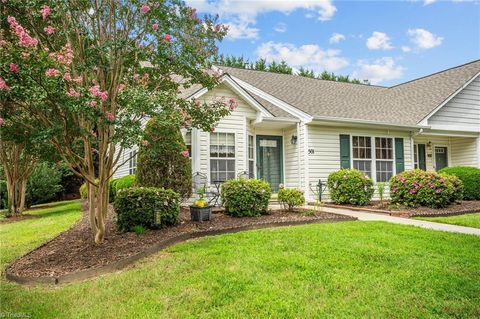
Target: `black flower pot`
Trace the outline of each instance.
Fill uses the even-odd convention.
[[[206,221],[211,220],[211,216],[212,208],[210,207],[204,207],[190,206],[191,220],[194,221]]]

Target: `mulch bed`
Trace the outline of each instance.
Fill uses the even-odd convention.
[[[325,207],[346,208],[350,208],[356,210],[368,212],[381,213],[401,217],[411,217],[420,216],[424,217],[447,216],[457,215],[476,212],[480,212],[480,201],[460,201],[460,202],[452,204],[444,208],[435,209],[426,207],[420,207],[416,208],[406,207],[395,208],[389,207],[387,203],[382,207],[379,202],[373,202],[369,205],[364,206],[346,205],[338,205],[326,204]]]
[[[198,222],[190,222],[190,214],[188,209],[182,209],[180,216],[180,223],[175,226],[157,230],[149,230],[140,236],[133,233],[120,233],[116,231],[115,222],[115,214],[111,206],[109,210],[106,225],[106,235],[105,242],[100,245],[95,245],[92,240],[88,217],[85,207],[83,207],[83,218],[68,230],[24,256],[14,261],[7,269],[7,277],[37,278],[54,277],[100,268],[116,263],[146,251],[152,251],[152,247],[159,246],[163,242],[172,242],[173,238],[187,234],[199,234],[206,231],[216,231],[229,230],[254,228],[259,228],[269,226],[281,226],[289,223],[296,224],[319,222],[328,222],[354,220],[350,217],[328,213],[318,212],[312,215],[301,212],[271,211],[269,215],[265,215],[258,217],[247,217],[237,218],[228,216],[220,212],[213,214],[212,221]]]

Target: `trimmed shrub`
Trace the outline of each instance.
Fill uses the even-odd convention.
[[[480,200],[480,169],[473,167],[467,167],[457,166],[455,167],[447,167],[440,170],[439,173],[449,175],[453,175],[457,177],[462,181],[464,189],[463,195],[465,200]]]
[[[305,199],[304,194],[303,192],[297,189],[293,189],[281,188],[278,193],[278,201],[291,212],[294,208],[304,204],[305,203]]]
[[[134,231],[135,227],[143,226],[146,229],[154,229],[161,228],[176,224],[179,220],[180,204],[180,195],[172,190],[157,188],[133,187],[121,189],[117,192],[114,207],[117,214],[117,226],[118,230],[123,232]]]
[[[80,187],[79,190],[81,200],[82,199],[87,199],[88,195],[88,191],[87,184],[85,181]],[[97,188],[94,188],[95,195],[97,192]],[[97,179],[94,181],[97,183],[100,181]]]
[[[174,117],[166,114],[162,114],[157,117],[151,118],[147,123],[144,132],[144,139],[139,148],[137,162],[136,179],[138,186],[151,187],[157,187],[174,190],[180,194],[182,198],[186,198],[190,197],[192,190],[192,182],[191,161],[179,127]]]
[[[111,180],[109,183],[109,198],[110,202],[114,202],[117,192],[122,189],[129,188],[133,187],[135,185],[135,181],[136,179],[135,175],[128,175],[126,176]]]
[[[249,179],[241,179],[233,180],[229,180],[222,184],[221,191],[221,195],[222,203],[225,208],[226,214],[237,217],[250,216],[258,216],[266,213],[271,195],[270,185],[265,180]]]
[[[327,184],[329,189],[330,197],[334,203],[339,204],[368,205],[370,202],[374,192],[373,181],[361,171],[354,169],[341,169],[341,170],[334,172],[329,175]]]
[[[450,175],[443,175],[433,171],[412,170],[403,172],[395,176],[390,179],[390,191],[391,203],[411,207],[426,206],[432,208],[442,208],[453,202],[462,198],[463,190],[463,185],[458,177]]]
[[[57,195],[64,189],[61,185],[62,172],[61,171],[56,164],[48,162],[40,162],[34,169],[27,182],[26,193],[26,207],[31,207],[32,205],[44,203],[48,202],[57,197]]]

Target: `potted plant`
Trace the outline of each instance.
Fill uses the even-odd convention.
[[[207,221],[211,219],[212,208],[209,206],[208,202],[204,197],[206,192],[205,187],[201,187],[196,190],[196,192],[199,197],[190,207],[191,219],[193,221]]]

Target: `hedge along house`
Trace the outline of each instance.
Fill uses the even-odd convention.
[[[204,173],[210,182],[221,181],[243,175],[267,179],[275,193],[280,185],[304,190],[308,200],[313,200],[312,186],[327,180],[329,174],[341,168],[357,168],[377,182],[387,182],[390,177],[402,171],[417,168],[429,170],[438,170],[446,166],[467,166],[480,167],[480,60],[472,62],[392,87],[388,87],[327,81],[297,76],[219,66],[222,76],[218,85],[212,91],[199,87],[192,87],[182,93],[182,98],[194,98],[207,101],[219,96],[236,98],[239,107],[218,123],[214,132],[205,132],[194,129],[183,132],[192,158],[192,171]],[[115,178],[134,172],[136,163],[133,159],[116,170]],[[127,157],[135,150],[127,150],[123,156]]]

